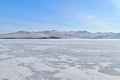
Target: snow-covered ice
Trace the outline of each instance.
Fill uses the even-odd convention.
[[[103,39],[99,40],[93,39],[66,39],[56,39],[58,40],[52,39],[48,40],[42,39],[38,39],[34,40],[26,39],[19,40],[19,39],[14,40],[2,39],[0,41],[0,80],[120,80],[120,40],[116,40],[108,39],[107,40]]]

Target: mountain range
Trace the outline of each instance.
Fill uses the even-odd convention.
[[[51,30],[47,31],[39,31],[35,32],[21,31],[14,32],[12,33],[0,34],[0,39],[69,39],[73,38],[84,39],[120,39],[120,33],[106,32],[96,32],[96,33],[85,31],[62,31]]]

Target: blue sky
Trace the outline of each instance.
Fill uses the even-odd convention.
[[[68,31],[75,30],[73,31],[80,30],[85,30],[93,32],[120,32],[120,0],[0,0],[0,33],[4,33],[18,31],[22,30],[27,31],[36,31],[51,30]]]

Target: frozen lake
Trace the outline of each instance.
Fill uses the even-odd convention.
[[[82,40],[76,39],[70,39],[72,40],[66,39],[56,39],[58,40],[50,39],[25,39],[27,40],[21,39],[23,40],[16,39],[10,40],[12,39],[0,39],[0,80],[120,80],[120,40],[106,39],[108,40],[102,39],[98,40],[94,39],[80,39]]]

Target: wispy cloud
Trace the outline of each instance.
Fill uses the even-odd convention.
[[[120,0],[109,0],[111,1],[111,5],[112,3],[114,7],[118,9],[120,9]]]
[[[3,24],[0,25],[1,26],[2,26],[1,30],[5,30],[3,31],[6,32],[10,30],[11,32],[14,31],[22,30],[31,31],[36,31],[51,30],[55,30],[62,31],[60,30],[64,31],[75,30],[72,26],[71,28],[70,25],[55,24],[51,23],[52,24],[48,23],[50,24],[46,23],[34,22],[28,21],[24,21],[13,19],[6,19],[8,20],[4,19],[2,20]]]
[[[97,1],[93,0],[90,2],[89,0],[89,3],[87,2],[88,5],[86,5],[86,1],[82,1],[80,0],[67,3],[70,0],[66,1],[65,5],[61,7],[61,4],[60,6],[56,5],[50,8],[40,9],[36,9],[34,13],[33,10],[30,9],[26,11],[27,12],[22,14],[24,15],[22,17],[19,15],[22,15],[21,13],[16,13],[19,14],[18,16],[14,15],[7,18],[8,17],[3,17],[3,19],[0,19],[1,21],[0,26],[4,26],[3,28],[4,30],[6,25],[7,27],[7,28],[15,30],[15,29],[20,30],[20,29],[27,30],[47,30],[51,29],[60,30],[85,30],[97,32],[100,31],[105,31],[103,32],[110,31],[116,31],[116,29],[120,29],[119,27],[120,25],[119,20],[120,22],[120,0],[110,0],[104,1],[106,0]],[[54,9],[52,8],[56,6],[58,6]],[[80,5],[76,3],[81,3],[81,5]],[[29,13],[29,11],[31,12],[29,16]],[[104,8],[105,6],[105,9],[101,9]],[[41,7],[41,6],[42,5],[38,6]],[[44,5],[42,6],[47,6],[45,5]],[[15,12],[17,12],[16,10]],[[49,10],[46,10],[47,9]]]
[[[80,30],[81,29],[93,31],[97,32],[98,31],[112,31],[112,28],[111,30],[110,26],[109,22],[108,22],[102,17],[98,15],[88,13],[82,10],[78,9],[67,9],[67,11],[66,9],[64,13],[67,13],[65,14],[64,14],[66,18],[70,19],[71,20],[70,25],[72,22],[73,27],[74,25],[76,29],[78,26]]]

